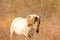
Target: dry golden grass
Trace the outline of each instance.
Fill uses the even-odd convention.
[[[9,37],[10,32],[9,34],[9,32],[11,23],[14,18],[17,17],[25,17],[29,14],[33,14],[34,13],[40,15],[41,16],[40,20],[41,18],[41,22],[39,30],[40,30],[38,34],[34,34],[34,35],[33,39],[36,40],[60,40],[60,0],[0,0],[0,40],[10,40]],[[24,35],[18,36],[14,34],[13,39],[16,40],[31,40],[29,38],[27,39],[23,36]]]

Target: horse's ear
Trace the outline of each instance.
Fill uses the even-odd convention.
[[[39,33],[39,29],[40,23],[40,19],[39,17],[38,24],[36,32]]]
[[[29,16],[27,16],[27,25],[30,26],[32,25],[34,21],[33,18],[32,18]]]

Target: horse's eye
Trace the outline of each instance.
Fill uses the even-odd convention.
[[[37,19],[39,18],[35,17],[35,22],[39,20]]]

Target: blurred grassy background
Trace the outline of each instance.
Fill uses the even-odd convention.
[[[60,0],[0,0],[0,40],[9,40],[9,30],[10,30],[10,26],[12,21],[15,17],[26,17],[28,14],[37,14],[41,16],[40,20],[41,19],[41,24],[40,24],[40,32],[37,34],[34,35],[34,40],[60,40]],[[15,36],[13,37],[15,40],[27,40],[27,39],[25,39],[25,37],[24,36],[17,37]],[[30,40],[28,39],[28,40]]]

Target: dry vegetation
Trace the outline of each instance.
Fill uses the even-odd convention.
[[[34,13],[40,15],[41,17],[40,31],[38,34],[35,34],[33,39],[36,40],[60,40],[60,0],[0,0],[0,40],[9,40],[9,31],[10,25],[12,21],[15,17],[25,17],[29,14],[33,14]],[[26,39],[23,35],[19,36],[14,35],[13,39],[16,40],[28,40],[30,39]]]

